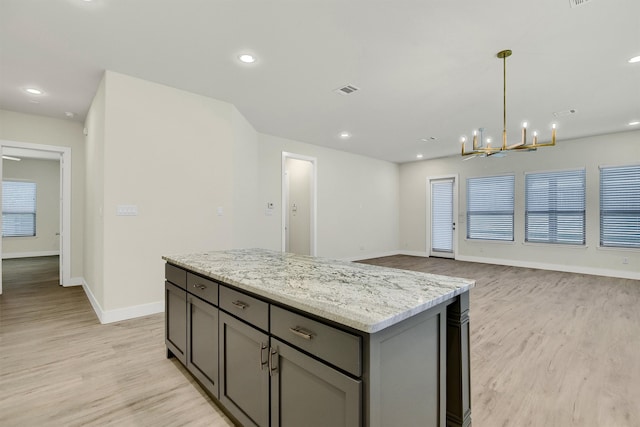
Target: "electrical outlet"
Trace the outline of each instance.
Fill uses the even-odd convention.
[[[625,265],[629,263],[628,257],[624,257],[622,263],[625,264]]]

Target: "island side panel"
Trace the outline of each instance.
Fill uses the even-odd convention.
[[[447,416],[447,427],[471,427],[470,365],[470,344],[469,321],[469,290],[458,296],[454,302],[448,306],[447,316],[447,398],[446,402]]]
[[[412,425],[430,427],[445,427],[445,422],[446,334],[447,304],[443,303],[370,336],[365,341],[367,347],[365,353],[365,395],[363,411],[366,427],[384,427],[392,425]]]

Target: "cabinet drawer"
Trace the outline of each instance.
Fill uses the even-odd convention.
[[[349,333],[276,306],[271,306],[271,334],[278,337],[323,360],[356,376],[361,376],[362,372],[361,359],[361,337]]]
[[[187,280],[187,272],[180,268],[167,263],[165,265],[165,279],[170,282],[184,289],[186,288]]]
[[[212,304],[218,305],[218,284],[213,281],[188,272],[187,275],[187,291]]]
[[[268,331],[269,304],[265,302],[245,294],[223,286],[220,289],[220,307],[235,316],[265,331]]]

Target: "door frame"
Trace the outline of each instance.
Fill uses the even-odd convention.
[[[458,255],[458,246],[457,242],[458,238],[458,231],[460,227],[460,222],[458,216],[458,207],[459,199],[458,195],[459,183],[459,174],[449,174],[451,175],[428,176],[426,179],[426,247],[428,256],[432,256],[431,231],[432,204],[431,193],[431,185],[432,181],[439,181],[447,179],[453,179],[453,218],[455,225],[453,232],[453,259],[457,259]]]
[[[282,252],[286,252],[286,242],[287,236],[286,221],[286,217],[288,209],[288,198],[289,184],[286,175],[286,159],[296,159],[310,162],[312,166],[311,176],[310,215],[310,256],[316,256],[317,240],[317,158],[284,151],[282,152],[281,173],[281,191],[282,220],[281,233],[282,237],[281,248]]]
[[[0,152],[4,154],[5,148],[11,149],[37,151],[53,154],[58,154],[60,169],[60,238],[59,243],[60,261],[60,285],[65,286],[72,286],[71,279],[71,238],[70,234],[71,230],[71,147],[57,146],[22,142],[6,140],[0,140]],[[2,243],[0,238],[0,294],[2,294],[2,280],[1,276],[2,270]],[[2,206],[1,189],[0,189],[0,210]],[[0,162],[0,176],[2,176],[2,162]]]

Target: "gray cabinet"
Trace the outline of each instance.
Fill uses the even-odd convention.
[[[189,294],[187,304],[187,368],[198,381],[212,394],[217,397],[219,396],[218,385],[218,307]]]
[[[269,427],[269,372],[268,368],[269,346],[269,335],[235,318],[220,310],[219,328],[220,356],[220,401],[225,407],[243,426],[248,427],[252,426]]]
[[[271,342],[270,368],[271,374],[271,427],[327,427],[361,427],[361,382],[346,375],[272,337]]]
[[[187,294],[185,290],[167,281],[165,283],[165,312],[166,320],[165,325],[166,329],[165,334],[165,341],[167,348],[169,357],[173,354],[181,363],[186,364],[187,334]]]
[[[386,427],[391,425],[437,427],[470,425],[468,292],[451,301],[439,304],[373,334],[366,334],[292,308],[280,302],[268,299],[167,264],[165,289],[166,301],[166,344],[169,357],[176,356],[197,380],[238,423],[245,427]]]

